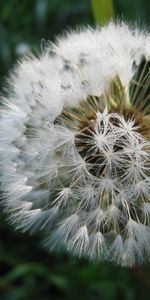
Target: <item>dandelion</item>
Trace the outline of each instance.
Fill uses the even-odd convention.
[[[84,256],[92,260],[107,260],[123,266],[131,266],[141,263],[149,258],[150,234],[150,98],[149,90],[150,78],[150,49],[149,34],[136,28],[131,28],[123,23],[110,23],[103,28],[93,29],[89,28],[69,33],[57,40],[55,44],[48,43],[39,55],[28,54],[20,61],[11,73],[7,81],[7,85],[2,101],[0,116],[1,187],[3,194],[2,204],[12,224],[18,229],[32,233],[42,231],[44,240],[49,250],[65,248],[69,252],[80,257]]]

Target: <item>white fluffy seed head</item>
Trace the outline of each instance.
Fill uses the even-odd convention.
[[[95,30],[90,28],[71,33],[57,40],[55,44],[48,44],[39,56],[28,55],[18,64],[8,79],[7,96],[3,97],[0,115],[0,148],[1,184],[3,195],[2,205],[8,214],[9,219],[16,228],[31,233],[43,231],[45,243],[50,250],[64,248],[68,251],[80,257],[85,256],[92,260],[108,260],[126,266],[131,266],[149,259],[150,229],[150,121],[149,87],[150,81],[149,67],[150,51],[149,34],[121,23],[116,24],[111,23],[106,26]]]

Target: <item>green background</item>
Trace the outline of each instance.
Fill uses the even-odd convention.
[[[39,237],[31,237],[15,232],[9,227],[5,221],[6,217],[1,212],[0,217],[0,300],[39,300],[64,299],[118,300],[122,299],[133,300],[139,299],[144,300],[149,299],[150,289],[150,265],[148,263],[141,267],[136,267],[131,269],[116,267],[107,263],[90,263],[85,260],[79,260],[64,254],[49,254],[40,247],[39,241]],[[1,88],[7,73],[12,67],[17,58],[21,56],[21,53],[25,47],[43,47],[44,41],[48,39],[54,40],[56,35],[60,34],[65,30],[71,27],[73,28],[87,24],[94,25],[94,21],[90,1],[85,0],[0,0],[0,82]],[[138,24],[149,28],[150,20],[150,0],[114,0],[114,4],[115,16]]]

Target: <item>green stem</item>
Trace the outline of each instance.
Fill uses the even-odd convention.
[[[91,4],[93,12],[94,19],[96,24],[98,24],[102,25],[106,23],[111,19],[113,18],[114,14],[113,4],[113,0],[91,0]]]

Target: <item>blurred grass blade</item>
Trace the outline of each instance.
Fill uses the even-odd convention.
[[[91,0],[91,2],[93,13],[94,19],[96,24],[98,24],[102,25],[109,21],[109,20],[113,18],[114,13],[113,4],[113,0]]]

